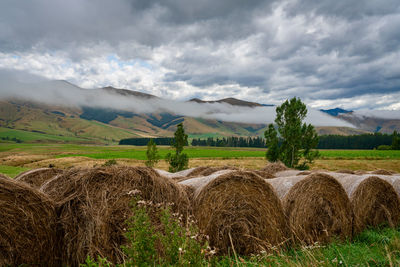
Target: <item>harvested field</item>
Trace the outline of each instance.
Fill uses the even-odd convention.
[[[338,238],[343,240],[352,236],[352,219],[353,215],[349,199],[343,187],[332,177],[328,175],[319,173],[315,173],[307,176],[300,176],[282,177],[266,180],[276,191],[282,202],[283,207],[291,229],[293,234],[292,240],[307,244],[311,244],[315,242],[321,242],[325,243],[329,241],[333,238]]]
[[[186,192],[173,181],[157,174],[154,170],[144,167],[107,167],[109,168],[75,169],[67,171],[44,184],[40,190],[46,193],[56,202],[60,214],[59,218],[64,234],[64,239],[62,261],[64,265],[78,265],[84,261],[88,255],[94,257],[100,255],[115,263],[122,263],[124,258],[121,246],[127,241],[124,235],[126,226],[125,222],[132,214],[129,205],[136,193],[141,199],[155,203],[171,203],[172,212],[178,212],[187,216],[189,208],[189,202]],[[151,216],[155,225],[159,224],[155,216]]]
[[[42,186],[43,183],[51,179],[62,172],[63,171],[58,169],[52,168],[41,168],[39,169],[35,169],[24,172],[16,176],[14,179],[18,181],[23,182],[30,185],[31,186],[38,189]]]
[[[194,191],[194,206],[193,206],[195,218],[198,220],[199,228],[207,234],[210,238],[210,245],[218,248],[220,253],[226,253],[234,248],[237,253],[244,255],[258,252],[267,249],[271,246],[277,246],[286,241],[288,231],[287,225],[281,204],[272,187],[256,174],[251,172],[223,170],[210,176],[193,178],[180,183],[192,187]]]
[[[23,264],[28,264],[34,266],[55,266],[59,265],[59,251],[57,246],[61,240],[57,240],[57,227],[56,223],[57,217],[56,211],[53,202],[45,195],[23,183],[20,183],[11,179],[6,179],[0,178],[0,266],[17,266]]]

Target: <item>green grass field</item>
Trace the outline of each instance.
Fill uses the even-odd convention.
[[[22,152],[35,154],[40,153],[45,153],[57,155],[57,157],[76,156],[83,156],[96,159],[101,159],[122,158],[144,160],[146,159],[146,146],[107,146],[89,145],[67,144],[32,144],[0,143],[0,152],[18,153]],[[266,149],[252,148],[231,148],[209,147],[185,147],[185,151],[190,158],[235,158],[258,157],[265,157]],[[321,159],[400,159],[400,150],[347,150],[320,150]],[[158,149],[161,157],[163,157],[169,152],[173,152],[172,148],[165,146],[159,146]]]
[[[15,138],[20,140],[24,142],[60,142],[58,143],[65,142],[86,142],[90,141],[88,139],[68,136],[64,136],[47,134],[19,130],[4,128],[5,127],[0,127],[0,139],[3,138]]]
[[[14,166],[0,165],[0,173],[3,174],[4,174],[12,178],[13,178],[20,173],[26,171],[30,169],[28,168],[21,167],[17,166]]]

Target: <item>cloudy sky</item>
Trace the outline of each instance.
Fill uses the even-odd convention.
[[[268,104],[278,104],[290,97],[297,96],[314,108],[381,109],[400,110],[400,0],[394,0],[281,0],[277,1],[237,0],[156,0],[29,0],[25,1],[1,0],[0,5],[0,69],[22,71],[52,79],[63,79],[85,88],[111,86],[136,90],[171,99],[184,100],[196,97],[208,100],[232,97]]]

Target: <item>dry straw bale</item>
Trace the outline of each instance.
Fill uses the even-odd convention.
[[[62,170],[53,168],[40,168],[38,169],[33,169],[22,173],[15,177],[14,179],[21,182],[24,182],[35,188],[40,188],[44,182],[45,182],[51,179],[62,172]]]
[[[275,173],[275,176],[278,177],[286,177],[295,176],[302,172],[302,171],[290,169],[286,169],[288,170],[279,171]]]
[[[276,174],[278,172],[284,171],[289,169],[281,162],[270,162],[261,170],[266,171],[272,174]]]
[[[336,173],[349,174],[355,174],[355,171],[351,170],[343,169],[339,170],[337,170]]]
[[[207,176],[212,174],[218,171],[225,170],[238,170],[238,168],[233,166],[229,166],[211,167],[207,167],[201,166],[203,167],[197,167],[187,174],[187,177],[192,177]]]
[[[185,177],[189,174],[194,170],[197,168],[191,168],[189,169],[188,169],[173,173],[171,173],[167,171],[159,169],[155,169],[155,171],[160,175],[169,178],[175,179],[179,179]]]
[[[389,170],[380,169],[370,172],[371,174],[384,175],[392,175],[396,173],[392,171]]]
[[[5,175],[0,173],[0,178],[5,179],[11,179],[9,177]]]
[[[275,175],[274,175],[269,172],[261,170],[247,170],[254,173],[260,176],[261,178],[266,179],[270,179],[275,178]]]
[[[58,204],[60,211],[60,222],[64,231],[63,264],[76,266],[84,261],[87,255],[94,257],[98,255],[105,257],[112,262],[117,263],[123,262],[123,254],[120,246],[126,243],[125,233],[126,221],[132,214],[129,205],[134,195],[139,192],[141,199],[158,203],[172,203],[172,212],[178,212],[186,215],[189,208],[189,201],[185,191],[173,181],[159,175],[152,169],[144,167],[102,167],[93,169],[75,170],[68,171],[50,181],[42,187],[43,191],[48,193]],[[154,214],[150,214],[154,224],[160,223]]]
[[[34,266],[56,266],[60,263],[58,261],[57,236],[56,228],[57,215],[52,201],[45,195],[23,183],[20,183],[11,179],[0,178],[0,266],[17,266],[22,264],[26,264]]]
[[[216,174],[206,177],[202,177],[184,181],[186,185],[191,185],[195,188],[194,195],[194,215],[198,222],[199,228],[210,237],[210,245],[216,247],[220,253],[226,253],[233,248],[237,253],[245,255],[267,249],[271,246],[281,245],[287,239],[287,225],[281,204],[272,187],[264,181],[261,177],[254,173],[241,171],[228,171],[230,172]],[[202,179],[206,181],[199,181]]]
[[[358,233],[362,231],[367,227],[376,227],[386,223],[390,226],[397,226],[400,221],[400,200],[393,186],[388,182],[376,176],[371,176],[365,175],[361,176],[353,175],[336,175],[335,177],[344,187],[350,199],[354,213],[354,233]]]
[[[274,188],[281,199],[285,213],[289,222],[289,226],[292,231],[294,241],[300,241],[309,244],[316,242],[328,242],[333,237],[342,239],[351,238],[352,234],[352,211],[349,199],[340,183],[330,176],[325,174],[315,173],[305,177],[299,176],[283,177],[267,180]]]

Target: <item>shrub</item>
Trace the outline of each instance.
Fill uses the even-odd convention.
[[[102,165],[106,167],[109,166],[117,165],[117,161],[114,159],[112,159],[107,161]]]
[[[159,156],[158,152],[157,147],[153,139],[149,139],[151,140],[147,143],[147,149],[146,153],[147,159],[145,163],[146,166],[149,167],[154,167],[158,162],[160,157]]]
[[[391,146],[387,145],[379,145],[377,148],[377,150],[390,150],[393,148]]]

